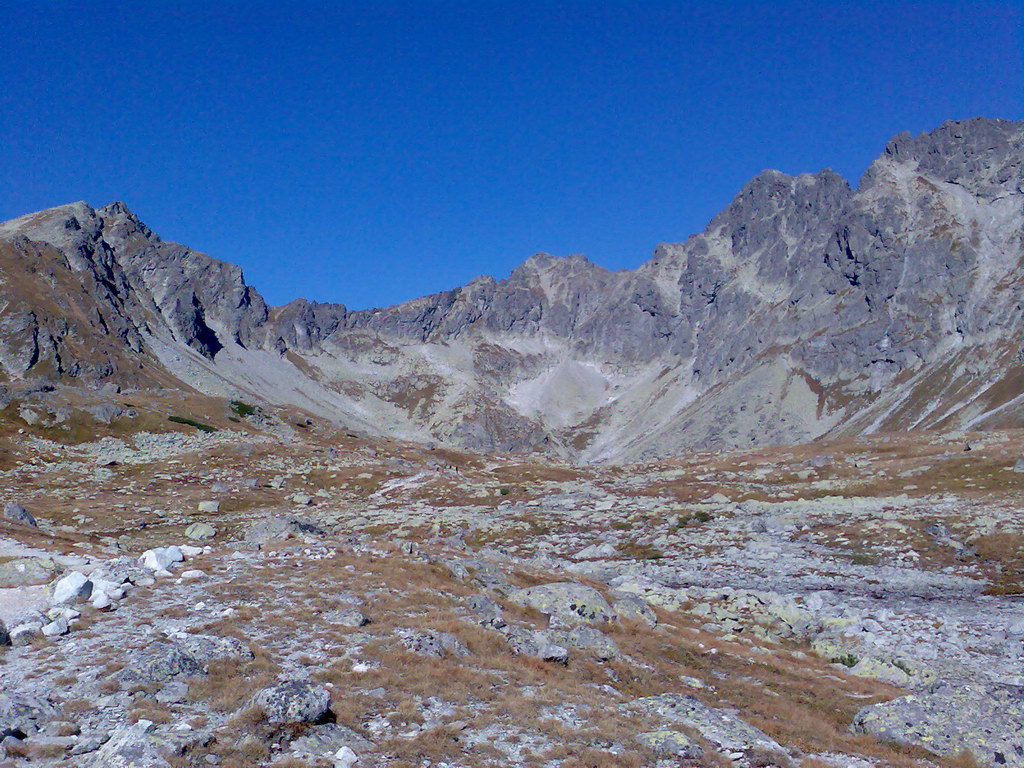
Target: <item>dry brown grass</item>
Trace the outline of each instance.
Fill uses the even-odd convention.
[[[128,721],[133,723],[143,719],[151,721],[158,724],[165,724],[171,722],[172,718],[172,712],[168,707],[148,697],[137,697],[130,706],[127,713]]]
[[[194,701],[202,701],[216,711],[223,712],[235,712],[259,690],[272,684],[280,667],[262,651],[258,651],[253,660],[243,660],[235,658],[212,660],[208,666],[208,674],[191,679],[189,686],[189,698]]]
[[[970,543],[980,558],[990,566],[989,576],[992,583],[986,590],[986,594],[1005,595],[1024,593],[1024,535],[1016,533],[993,533],[973,539]]]

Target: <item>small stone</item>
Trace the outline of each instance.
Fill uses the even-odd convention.
[[[218,513],[219,511],[220,502],[218,501],[206,500],[208,501],[202,501],[198,503],[198,512],[203,513]]]

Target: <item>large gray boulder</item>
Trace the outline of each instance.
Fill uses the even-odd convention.
[[[184,637],[175,638],[174,643],[205,667],[213,661],[228,659],[250,660],[254,658],[253,651],[235,637],[225,637],[210,635],[186,633]]]
[[[19,523],[35,527],[37,523],[33,515],[21,504],[14,502],[6,502],[3,508],[3,518],[16,523]]]
[[[93,754],[91,762],[75,763],[95,768],[168,768],[172,760],[174,765],[181,765],[180,756],[208,744],[212,738],[211,732],[201,729],[180,730],[169,726],[157,727],[152,721],[140,720],[135,723],[111,731],[109,739]],[[77,754],[77,746],[71,754]]]
[[[396,632],[402,644],[410,651],[418,655],[440,658],[447,656],[466,656],[471,653],[455,635],[448,633],[433,631],[419,631],[399,628]]]
[[[498,629],[505,637],[512,651],[517,654],[540,659],[547,662],[566,664],[569,658],[569,652],[565,647],[556,643],[547,632],[529,629],[515,625],[504,624]]]
[[[168,759],[174,752],[165,741],[156,737],[154,724],[147,720],[140,720],[132,725],[114,730],[110,735],[109,740],[98,749],[89,764],[91,768],[172,768]]]
[[[549,635],[555,643],[590,652],[600,660],[604,661],[619,657],[619,649],[612,638],[592,626],[586,625],[582,625],[563,631],[549,631]]]
[[[246,530],[245,540],[250,543],[259,546],[275,540],[297,537],[321,537],[326,535],[326,531],[314,522],[295,516],[288,515],[268,518],[254,523]]]
[[[190,539],[195,540],[205,540],[214,538],[218,530],[208,523],[204,522],[197,522],[189,525],[185,531],[185,536]]]
[[[335,723],[325,723],[310,730],[290,744],[290,749],[292,753],[308,759],[316,759],[326,755],[334,754],[346,747],[350,748],[355,753],[363,753],[374,749],[374,744],[363,737],[355,731],[345,726]]]
[[[969,684],[943,687],[932,693],[913,694],[882,703],[864,707],[855,716],[852,727],[855,731],[869,734],[879,739],[900,744],[918,746],[940,755],[954,755],[968,749],[982,764],[1020,768],[1024,765],[1024,687],[1013,686]]]
[[[571,623],[600,623],[614,620],[617,616],[604,597],[594,588],[573,582],[559,582],[518,589],[508,595],[509,601]]]
[[[141,647],[127,651],[126,665],[115,675],[123,685],[163,683],[176,677],[204,674],[204,665],[196,656],[175,642],[158,640]]]
[[[316,723],[324,719],[330,711],[330,693],[325,687],[307,680],[286,680],[260,690],[252,699],[250,704],[261,709],[267,721],[278,724],[295,723]]]

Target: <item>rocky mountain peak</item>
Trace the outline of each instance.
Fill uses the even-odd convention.
[[[127,206],[124,202],[115,201],[97,210],[97,214],[103,221],[106,229],[116,232],[121,237],[126,237],[136,233],[148,240],[155,242],[160,242],[160,237],[141,221]]]
[[[15,286],[25,273],[34,275],[0,317],[0,336],[9,338],[0,360],[8,374],[115,379],[141,363],[200,390],[292,404],[368,431],[490,450],[540,450],[591,461],[668,455],[682,447],[780,443],[851,431],[959,424],[984,425],[1024,419],[1024,405],[1017,405],[1022,271],[1024,123],[980,119],[945,123],[927,134],[895,136],[854,189],[833,170],[795,176],[771,170],[757,174],[699,235],[657,246],[652,259],[635,270],[611,272],[579,255],[534,254],[504,279],[481,277],[464,286],[381,309],[354,312],[341,305],[298,300],[271,310],[237,267],[158,237],[120,201],[97,210],[78,202],[0,224],[0,241],[9,257],[0,278]],[[43,301],[57,287],[58,302]]]
[[[947,121],[934,130],[914,136],[905,131],[893,138],[886,146],[883,157],[875,163],[890,161],[910,167],[944,182],[961,185],[974,194],[989,198],[1024,192],[1024,172],[1022,162],[1024,151],[1024,123],[997,119],[975,118],[963,121]]]

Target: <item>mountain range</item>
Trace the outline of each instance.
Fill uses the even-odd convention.
[[[753,178],[704,230],[679,243],[662,243],[638,269],[611,272],[579,256],[533,255],[502,281],[483,276],[459,288],[380,309],[350,312],[344,305],[299,300],[273,308],[246,281],[240,268],[159,237],[120,201],[96,209],[80,201],[0,223],[0,380],[10,383],[31,379],[132,388],[179,388],[250,401],[295,405],[356,431],[483,452],[543,452],[585,462],[649,460],[693,448],[763,445],[894,430],[1024,426],[1024,123],[980,118],[943,124],[927,134],[895,136],[855,187],[832,171],[794,176],[768,170]]]

